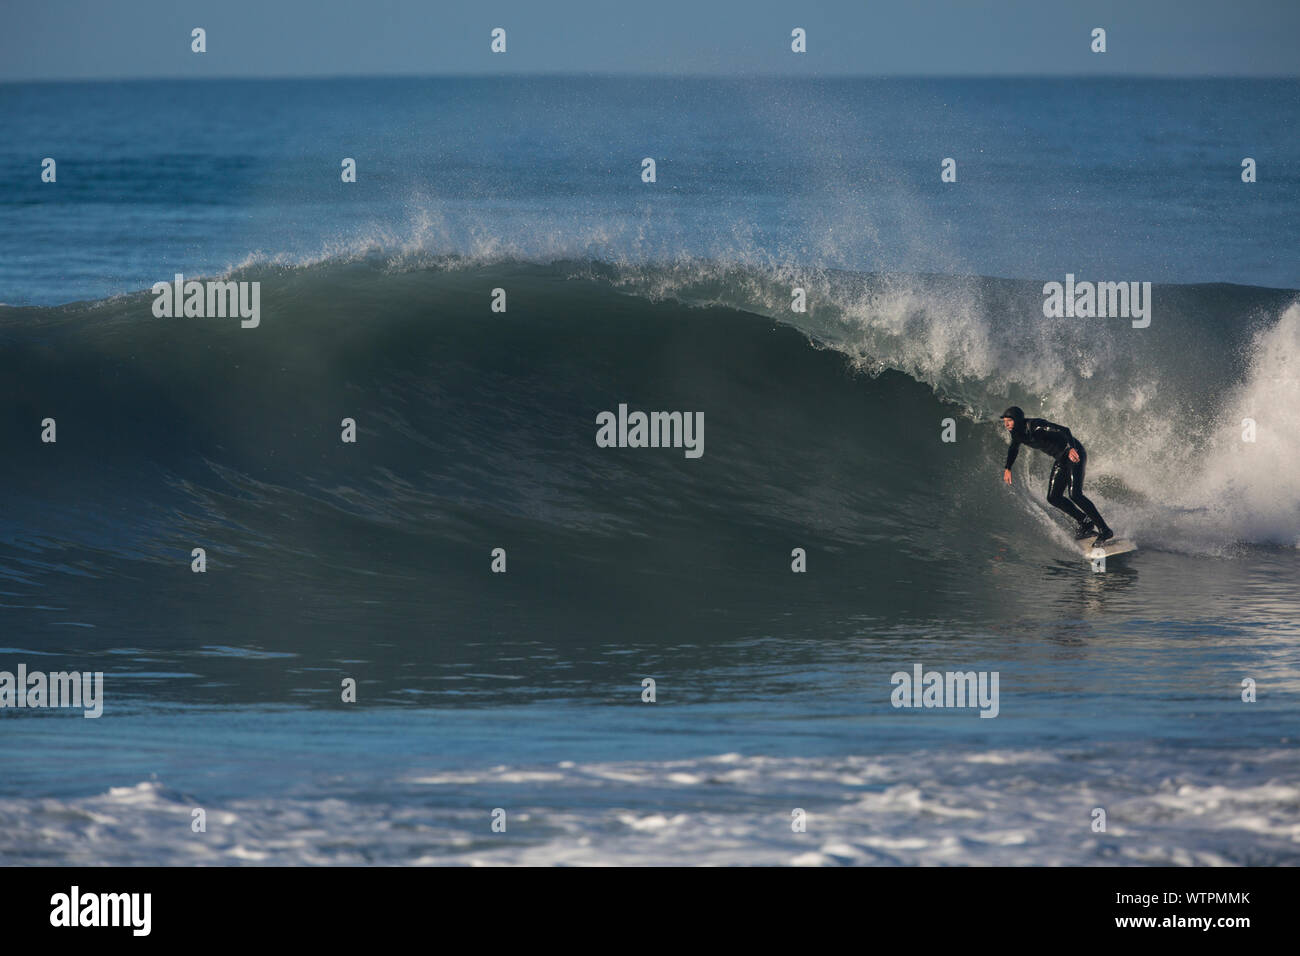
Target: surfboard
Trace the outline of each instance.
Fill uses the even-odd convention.
[[[1095,537],[1084,538],[1074,542],[1086,559],[1095,557],[1094,551],[1102,551],[1107,558],[1136,551],[1138,547],[1130,541],[1120,538],[1114,538],[1098,546],[1094,546]]]

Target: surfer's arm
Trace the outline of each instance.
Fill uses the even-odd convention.
[[[1007,454],[1005,463],[1004,470],[1008,471],[1012,468],[1017,457],[1021,442],[1013,438],[1010,443]]]

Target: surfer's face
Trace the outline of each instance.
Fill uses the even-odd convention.
[[[1014,428],[1014,420],[1010,418],[1003,418],[1002,420],[1006,429],[1009,431]]]

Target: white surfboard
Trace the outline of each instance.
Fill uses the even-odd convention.
[[[1136,551],[1138,547],[1130,541],[1120,538],[1114,538],[1099,545],[1094,545],[1095,536],[1077,540],[1075,543],[1085,558],[1095,558],[1102,552],[1107,558]]]

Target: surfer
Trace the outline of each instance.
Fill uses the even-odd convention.
[[[1079,523],[1075,535],[1079,540],[1096,535],[1095,545],[1103,543],[1114,536],[1091,501],[1082,492],[1087,455],[1084,448],[1067,427],[1042,419],[1026,419],[1021,407],[1011,406],[1002,415],[1002,421],[1011,438],[1004,470],[1004,482],[1012,483],[1012,468],[1022,444],[1048,454],[1054,461],[1048,482],[1047,501]]]

